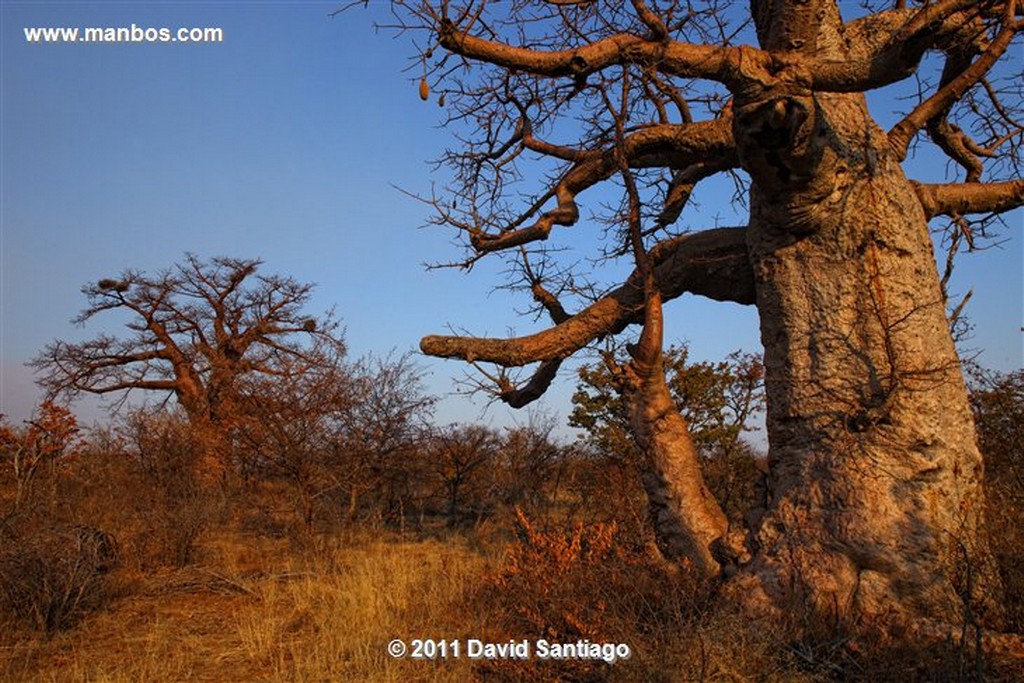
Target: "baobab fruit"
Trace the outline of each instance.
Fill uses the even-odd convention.
[[[430,92],[429,86],[425,78],[420,80],[419,89],[419,95],[422,101],[428,101]]]
[[[444,107],[445,105],[445,95],[446,94],[442,93],[439,98],[438,101],[438,106],[440,107]]]

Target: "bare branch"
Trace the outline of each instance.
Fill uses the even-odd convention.
[[[650,29],[650,40],[659,41],[666,41],[668,38],[668,30],[665,24],[659,16],[649,8],[643,0],[632,0],[633,7],[641,21]]]
[[[524,407],[541,397],[548,389],[556,376],[563,360],[557,358],[542,362],[530,379],[525,385],[518,387],[506,380],[501,387],[499,398],[510,407],[517,409]]]
[[[478,338],[459,336],[428,336],[421,339],[420,348],[426,354],[439,357],[492,362],[511,367],[526,365],[534,362],[567,357],[598,338],[621,331],[629,324],[641,321],[644,301],[642,282],[635,271],[625,283],[562,323],[537,334],[512,339]],[[655,246],[650,253],[655,265],[655,273],[662,297],[666,302],[687,292],[722,301],[750,304],[754,302],[754,280],[746,249],[745,228],[721,228],[673,238]]]
[[[919,105],[889,132],[889,141],[901,160],[905,158],[910,141],[926,123],[933,122],[930,128],[933,138],[955,159],[968,168],[968,182],[980,180],[980,163],[975,160],[958,135],[948,124],[942,125],[950,107],[983,78],[1005,52],[1016,33],[1016,23],[1013,19],[1016,4],[1015,0],[1010,0],[1006,5],[1002,28],[992,42],[972,64],[967,53],[968,45],[947,57],[947,66],[943,73],[940,89]]]
[[[614,65],[633,63],[639,64],[658,63],[660,71],[683,77],[698,77],[729,84],[741,56],[736,48],[692,44],[672,41],[651,40],[630,34],[618,34],[588,44],[577,49],[547,51],[513,46],[471,35],[447,19],[442,21],[439,32],[440,45],[463,57],[541,76],[554,77],[566,77],[584,81],[588,75]]]
[[[928,219],[942,214],[951,216],[984,213],[1001,213],[1024,205],[1024,179],[995,183],[930,184],[914,183],[915,189]]]
[[[644,128],[628,136],[623,143],[623,153],[632,167],[640,168],[664,166],[684,168],[705,160],[718,168],[731,167],[738,164],[732,139],[732,127],[731,116],[727,115],[713,121],[690,124],[663,124]],[[607,150],[588,153],[565,173],[554,189],[558,207],[542,214],[532,225],[499,233],[471,232],[471,243],[478,252],[492,252],[520,246],[535,241],[547,239],[554,225],[571,226],[579,219],[579,209],[576,203],[577,194],[609,178],[617,171],[616,151],[615,147]]]
[[[571,317],[556,296],[544,286],[542,276],[533,270],[530,264],[529,256],[524,249],[521,255],[521,261],[523,272],[530,285],[531,292],[535,301],[545,309],[554,323],[559,324],[566,321]]]

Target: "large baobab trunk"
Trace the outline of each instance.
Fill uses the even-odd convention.
[[[190,392],[182,391],[178,393],[178,399],[188,415],[190,428],[195,442],[196,452],[192,464],[191,476],[200,489],[208,491],[216,490],[223,485],[227,474],[227,463],[225,462],[226,440],[224,425],[216,419],[217,415],[210,410],[207,398],[198,391],[199,383],[188,386],[194,390]]]
[[[740,580],[760,587],[755,593],[775,607],[849,624],[886,618],[929,618],[953,623],[962,617],[969,585],[973,588],[972,600],[992,603],[996,586],[982,539],[982,461],[977,449],[965,387],[949,330],[925,216],[883,133],[870,121],[860,95],[818,95],[814,99],[784,96],[740,109],[737,137],[752,144],[744,156],[754,178],[748,245],[754,269],[765,357],[770,455],[770,503],[751,539],[756,558]],[[777,134],[777,148],[764,141]]]

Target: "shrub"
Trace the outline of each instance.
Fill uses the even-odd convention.
[[[640,680],[660,667],[666,640],[685,626],[704,600],[697,584],[685,569],[670,566],[640,549],[628,549],[620,543],[615,523],[576,524],[568,528],[539,529],[517,508],[515,524],[516,540],[508,545],[501,567],[486,580],[475,600],[487,605],[493,641],[545,638],[552,643],[574,643],[582,639],[595,643],[625,643],[631,648],[632,658],[611,663],[601,659],[502,661],[488,663],[481,673],[505,680]]]
[[[979,446],[985,458],[986,476],[987,522],[991,548],[1001,575],[1005,597],[1003,603],[1009,628],[1017,633],[1024,632],[1024,569],[1020,561],[1021,549],[1024,545],[1024,369],[1004,374],[975,371],[971,400],[978,432]]]
[[[103,607],[109,598],[107,575],[119,562],[119,553],[116,541],[110,534],[87,525],[47,531],[36,536],[18,535],[0,551],[0,612],[18,619],[50,635],[72,625],[85,613]]]

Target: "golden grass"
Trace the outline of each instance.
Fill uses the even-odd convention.
[[[471,677],[470,662],[440,663],[389,658],[385,648],[391,638],[466,637],[473,634],[474,623],[458,607],[486,567],[486,558],[458,543],[373,540],[354,546],[336,544],[298,556],[265,556],[261,572],[236,573],[236,559],[249,566],[252,560],[244,546],[218,569],[195,568],[138,579],[132,595],[48,641],[10,632],[0,638],[0,679],[23,681],[350,681],[465,680]]]
[[[86,615],[77,625],[48,639],[21,627],[0,624],[0,681],[152,682],[203,681],[369,682],[498,680],[503,681],[826,681],[847,675],[849,680],[968,680],[944,675],[948,667],[921,669],[900,654],[855,662],[834,643],[796,643],[785,634],[756,624],[725,607],[705,602],[684,577],[614,543],[609,529],[598,527],[543,530],[528,528],[525,541],[489,546],[456,534],[441,540],[355,532],[300,541],[216,530],[204,537],[200,565],[145,573],[129,566],[112,576],[115,598],[106,609]],[[493,641],[545,637],[570,641],[581,635],[594,641],[628,643],[634,657],[613,664],[497,661],[392,659],[385,650],[390,640],[482,638]]]
[[[469,672],[466,663],[456,668],[440,668],[436,663],[390,658],[384,648],[393,639],[458,637],[473,633],[473,625],[460,608],[485,566],[484,558],[459,547],[427,541],[416,543],[372,543],[358,549],[329,551],[314,559],[312,570],[288,581],[262,581],[259,592],[262,609],[240,614],[234,625],[248,657],[265,665],[274,680],[314,681],[335,680],[396,681],[409,680],[465,680]]]

